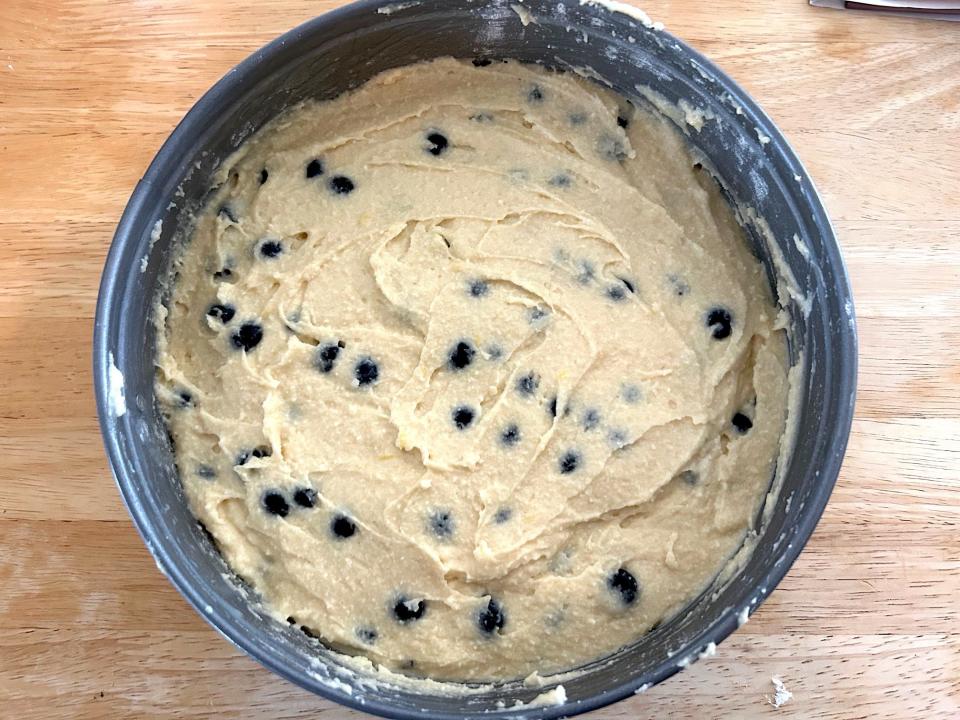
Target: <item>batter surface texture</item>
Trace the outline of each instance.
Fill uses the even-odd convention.
[[[276,615],[345,652],[360,653],[393,670],[441,679],[501,679],[567,669],[626,645],[700,593],[742,543],[768,487],[786,420],[786,345],[765,275],[712,179],[694,166],[682,137],[661,118],[581,79],[505,62],[481,67],[446,59],[387,72],[338,100],[297,107],[248,140],[222,167],[212,197],[175,265],[171,298],[159,311],[164,332],[159,353],[157,386],[174,442],[177,466],[192,508],[232,567],[255,587]]]

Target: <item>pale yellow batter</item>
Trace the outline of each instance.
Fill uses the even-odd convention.
[[[277,615],[336,647],[401,671],[441,679],[497,679],[570,668],[630,643],[702,590],[741,543],[769,484],[785,421],[787,384],[784,340],[765,276],[712,181],[693,166],[682,138],[662,120],[579,78],[501,62],[481,68],[447,59],[388,72],[333,102],[298,107],[247,141],[220,171],[220,185],[177,264],[158,362],[158,391],[168,414],[180,474],[193,509],[234,569],[254,585]]]

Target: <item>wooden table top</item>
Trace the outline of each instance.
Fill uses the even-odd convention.
[[[749,623],[722,644],[716,657],[700,662],[645,694],[593,714],[591,718],[937,718],[960,716],[960,25],[813,9],[803,0],[650,0],[643,6],[653,17],[714,59],[758,100],[791,141],[822,192],[852,274],[861,342],[858,408],[843,473],[817,531],[789,575]],[[335,0],[1,0],[0,22],[0,716],[14,718],[361,718],[279,679],[236,650],[201,620],[160,574],[127,516],[109,472],[98,432],[91,386],[91,335],[100,269],[126,199],[164,139],[196,99],[233,65],[274,36],[339,3]],[[777,710],[767,702],[778,675],[795,697]]]

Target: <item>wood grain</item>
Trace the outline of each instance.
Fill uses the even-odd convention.
[[[707,659],[641,696],[596,713],[591,718],[934,718],[960,718],[960,294],[960,29],[956,25],[813,9],[802,0],[649,1],[644,9],[717,61],[761,103],[790,139],[811,172],[834,219],[854,285],[860,327],[861,365],[857,416],[844,469],[823,519],[797,564],[755,617]],[[0,716],[15,718],[360,718],[274,677],[227,643],[197,617],[160,574],[129,521],[104,461],[92,399],[89,345],[99,274],[112,232],[130,192],[162,141],[198,96],[239,60],[283,30],[341,3],[331,0],[257,3],[246,0],[3,0],[0,8],[0,527]],[[772,675],[781,676],[795,698],[777,710],[769,702]]]

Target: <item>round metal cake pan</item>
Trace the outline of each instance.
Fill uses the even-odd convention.
[[[110,465],[131,515],[159,567],[190,603],[217,630],[272,671],[326,698],[372,713],[395,718],[521,717],[530,719],[568,716],[599,708],[664,680],[729,635],[777,586],[814,530],[838,475],[852,420],[856,384],[857,340],[850,286],[835,236],[814,185],[780,131],[742,89],[702,55],[626,6],[561,0],[525,0],[520,13],[508,2],[489,0],[422,0],[397,3],[357,2],[308,21],[259,50],[234,68],[196,103],[165,142],[134,191],[119,223],[103,272],[96,315],[93,359],[98,413]],[[690,142],[710,165],[735,207],[750,207],[769,224],[769,233],[745,222],[748,238],[772,275],[785,263],[797,280],[805,307],[789,302],[791,361],[803,363],[795,410],[796,437],[782,473],[783,485],[766,522],[759,523],[756,551],[729,582],[703,594],[684,611],[614,655],[595,661],[563,681],[567,700],[561,704],[516,706],[557,685],[526,689],[517,681],[454,695],[371,681],[331,650],[269,616],[253,592],[234,576],[190,511],[177,476],[166,429],[154,395],[155,328],[151,316],[173,250],[205,196],[214,170],[242,141],[283,110],[307,98],[330,99],[386,69],[441,56],[476,59],[479,63],[509,59],[584,73],[642,104],[652,97],[706,111],[701,129],[686,128]]]

